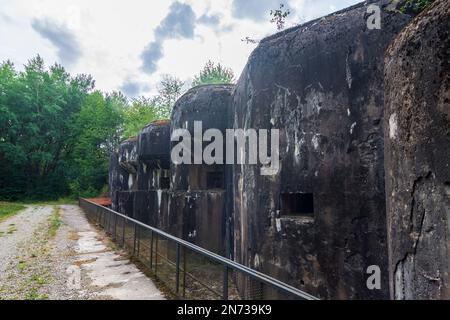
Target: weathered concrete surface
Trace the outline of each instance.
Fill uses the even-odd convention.
[[[224,255],[225,229],[224,219],[225,199],[226,192],[223,190],[195,191],[183,192],[179,191],[171,192],[170,205],[170,217],[168,226],[164,226],[169,232],[187,240],[201,247],[216,253]]]
[[[137,149],[139,160],[137,178],[138,190],[161,190],[170,188],[170,120],[162,120],[160,121],[155,121],[144,128],[139,135]]]
[[[114,153],[110,155],[109,170],[109,191],[112,202],[112,209],[118,211],[118,194],[116,194],[120,191],[127,191],[129,188],[129,173],[119,165],[119,157],[118,153]]]
[[[119,191],[117,192],[118,212],[119,212],[129,217],[133,218],[134,216],[134,200],[136,191]]]
[[[144,223],[164,230],[169,232],[170,221],[169,209],[170,201],[170,193],[166,190],[152,190],[150,191],[137,191],[133,192],[133,206],[134,218]]]
[[[231,110],[231,94],[233,89],[233,85],[206,85],[193,88],[181,97],[177,102],[174,107],[172,115],[171,134],[177,129],[185,129],[189,130],[193,142],[194,136],[194,121],[202,122],[202,134],[209,129],[218,129],[224,134],[229,125],[229,113]],[[213,165],[195,164],[194,159],[192,154],[191,165],[176,165],[172,163],[171,171],[172,177],[172,184],[171,186],[173,190],[206,190],[215,188],[208,188],[207,181],[207,172],[224,172],[224,166],[218,165]],[[172,148],[179,142],[171,142]],[[203,148],[210,143],[202,143]]]
[[[142,130],[139,135],[137,149],[139,161],[154,165],[161,168],[170,168],[170,144],[167,142],[170,141],[170,120],[159,120],[151,123]]]
[[[133,137],[128,139],[121,143],[118,153],[120,166],[126,171],[128,172],[128,190],[137,190],[137,174],[139,163],[138,159],[137,146],[137,138]]]
[[[146,277],[139,269],[126,258],[108,247],[102,239],[103,237],[89,224],[81,210],[78,206],[62,206],[64,221],[72,228],[72,232],[76,232],[77,236],[76,246],[73,249],[75,253],[73,268],[80,268],[82,280],[80,290],[91,290],[90,296],[95,299],[136,300],[159,300],[164,299],[163,295],[156,287],[150,278]]]
[[[170,122],[167,120],[152,122],[142,130],[137,138],[131,138],[125,141],[121,144],[117,155],[113,154],[110,161],[110,175],[109,182],[113,205],[113,209],[126,215],[153,226],[157,226],[159,213],[161,204],[157,197],[161,190],[169,189],[170,185]]]
[[[202,164],[195,164],[193,156],[191,154],[191,165],[183,164],[179,165],[172,163],[171,168],[171,183],[169,225],[162,227],[165,229],[207,249],[220,254],[225,254],[225,227],[226,216],[225,203],[232,193],[225,191],[227,185],[231,185],[232,179],[230,172],[224,163],[208,165],[201,161]],[[226,129],[230,127],[231,98],[234,85],[207,85],[193,88],[180,98],[175,105],[172,115],[171,126],[171,134],[178,129],[188,129],[194,142],[194,121],[202,122],[201,136],[209,129],[218,129],[224,136]],[[211,142],[205,142],[201,144],[203,150]],[[178,143],[172,142],[172,148]],[[225,147],[222,151],[225,159]],[[193,142],[191,147],[195,148]]]
[[[137,138],[131,138],[121,143],[117,155],[113,154],[110,158],[109,180],[110,192],[112,199],[112,209],[131,217],[134,216],[133,208],[134,196],[133,191],[138,189],[138,181],[137,176],[140,165],[138,160],[137,145]]]
[[[234,97],[235,128],[280,129],[281,171],[275,176],[260,176],[260,166],[241,165],[234,168],[234,210],[235,260],[266,273],[322,298],[345,299],[377,299],[389,297],[388,285],[384,175],[383,130],[383,64],[384,50],[392,39],[409,21],[409,17],[399,13],[382,11],[382,30],[369,30],[366,25],[368,5],[361,4],[265,39],[252,54],[238,82]],[[291,216],[284,213],[281,194],[313,194],[314,214]],[[382,290],[369,290],[366,285],[366,269],[372,265],[378,265],[382,271]]]
[[[450,2],[437,0],[428,10],[417,17],[395,40],[386,53],[386,88],[385,131],[386,191],[387,195],[391,288],[392,297],[396,299],[450,299],[450,279],[449,275],[450,261],[450,224],[450,103],[449,40]]]

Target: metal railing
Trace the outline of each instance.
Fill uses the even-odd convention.
[[[204,249],[200,247],[105,207],[85,199],[80,199],[79,204],[91,222],[99,224],[120,245],[131,253],[133,257],[145,265],[157,279],[161,281],[176,297],[184,299],[212,299],[233,300],[250,299],[254,300],[271,299],[296,299],[317,300],[317,298],[296,288],[269,276]]]

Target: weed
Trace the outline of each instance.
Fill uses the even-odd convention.
[[[25,294],[24,299],[25,300],[47,300],[48,298],[48,296],[44,294],[41,294],[39,293],[37,288],[32,288]]]
[[[18,266],[17,264],[17,269],[21,272],[23,272],[27,267],[27,265],[25,261],[19,261]]]
[[[59,207],[55,207],[53,210],[53,212],[49,220],[50,220],[50,226],[48,232],[49,237],[52,238],[56,235],[57,230],[58,230],[62,223],[60,212],[61,209]]]

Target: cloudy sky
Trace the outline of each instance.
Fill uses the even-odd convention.
[[[129,96],[148,95],[156,91],[162,74],[174,75],[189,83],[208,60],[222,63],[239,75],[255,45],[240,41],[246,37],[260,39],[275,32],[276,26],[270,23],[270,10],[276,8],[283,2],[291,11],[286,27],[299,24],[360,2],[360,0],[137,0],[122,1],[116,0],[0,0],[0,61],[11,59],[19,70],[33,56],[40,54],[48,64],[61,63],[72,73],[88,73],[94,76],[97,88],[106,91],[121,90]]]

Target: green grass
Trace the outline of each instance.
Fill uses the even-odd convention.
[[[1,222],[13,216],[19,212],[20,211],[26,208],[24,205],[16,203],[0,202],[0,222]]]
[[[54,237],[55,236],[57,231],[61,225],[62,223],[60,212],[61,209],[59,207],[55,207],[53,210],[53,212],[50,218],[50,225],[48,233],[50,237]]]
[[[47,279],[41,275],[35,274],[33,274],[30,280],[31,281],[35,283],[40,286],[46,285],[48,283],[48,279]]]
[[[26,262],[24,261],[20,261],[17,266],[17,268],[20,272],[24,272],[27,267],[28,267]]]
[[[44,294],[40,294],[37,288],[31,288],[26,294],[25,293],[24,300],[48,300],[48,295]]]
[[[73,198],[69,197],[65,197],[57,200],[41,201],[31,200],[25,200],[21,201],[22,203],[32,205],[73,205],[78,204],[78,199]]]

